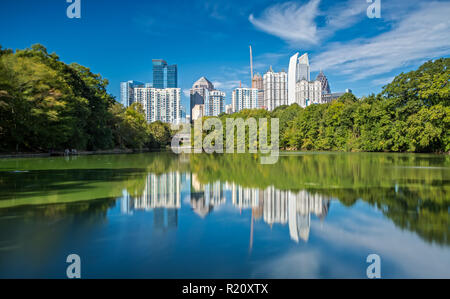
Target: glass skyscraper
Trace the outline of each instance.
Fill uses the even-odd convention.
[[[144,83],[136,81],[131,80],[129,81],[120,83],[120,93],[121,103],[126,107],[127,107],[133,104],[134,100],[134,88],[139,87],[143,87]]]
[[[177,88],[177,65],[168,65],[166,61],[159,59],[152,60],[153,66],[153,88],[161,89],[170,88]]]

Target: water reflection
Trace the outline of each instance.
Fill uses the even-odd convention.
[[[155,229],[163,229],[176,228],[178,224],[178,211],[181,207],[181,181],[189,181],[190,204],[193,211],[202,218],[213,212],[215,207],[228,204],[226,193],[231,194],[231,205],[238,210],[251,210],[252,222],[261,220],[271,227],[275,224],[288,225],[291,239],[297,243],[301,240],[308,242],[311,226],[311,214],[322,220],[327,216],[330,205],[331,198],[317,193],[313,194],[305,190],[298,192],[279,190],[272,186],[265,189],[251,188],[246,188],[234,183],[223,183],[219,181],[202,184],[195,173],[188,173],[171,172],[158,175],[150,172],[145,179],[145,188],[136,197],[124,190],[124,196],[120,198],[121,214],[132,215],[135,210],[153,211]],[[187,176],[191,180],[186,180]]]
[[[303,154],[282,156],[276,165],[261,166],[258,158],[250,155],[195,155],[188,157],[162,153],[140,155],[87,157],[67,160],[63,159],[4,160],[0,166],[0,277],[42,277],[42,273],[65,273],[54,257],[63,260],[67,252],[76,249],[86,256],[107,256],[91,272],[92,277],[103,277],[110,264],[118,265],[117,275],[128,273],[129,277],[151,274],[155,277],[188,277],[215,272],[218,277],[252,277],[255,271],[265,277],[272,272],[277,277],[346,277],[361,277],[361,257],[374,250],[385,256],[384,265],[402,277],[407,276],[402,269],[416,263],[429,274],[438,273],[439,277],[448,277],[448,269],[442,261],[449,261],[450,157],[434,155],[346,154]],[[304,269],[300,265],[313,265],[314,275]],[[16,266],[20,259],[26,266]],[[335,269],[328,269],[331,262]]]

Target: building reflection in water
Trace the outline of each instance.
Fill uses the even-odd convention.
[[[128,192],[124,191],[124,195],[121,204],[121,210],[123,214],[132,214],[134,210],[153,211],[154,228],[163,230],[177,227],[178,223],[178,209],[181,208],[181,174],[178,172],[172,172],[159,175],[153,174],[148,174],[146,178],[145,187],[141,195],[135,196],[130,195]]]
[[[145,188],[140,196],[133,196],[125,192],[121,203],[121,211],[125,214],[132,214],[134,210],[153,211],[155,228],[165,229],[177,227],[178,223],[178,211],[181,207],[181,197],[182,181],[186,181],[186,177],[190,178],[188,186],[190,190],[190,204],[193,211],[203,219],[216,208],[227,203],[226,193],[231,193],[231,204],[239,210],[251,209],[251,234],[250,247],[252,247],[253,237],[253,222],[261,219],[271,227],[275,224],[288,225],[291,239],[297,243],[301,240],[307,242],[309,238],[312,214],[322,220],[326,217],[329,209],[331,198],[318,194],[313,194],[303,190],[298,192],[279,190],[273,187],[269,187],[265,189],[251,188],[245,188],[234,183],[223,183],[219,181],[204,184],[200,183],[196,174],[181,174],[177,172],[173,172],[160,175],[148,174],[146,180]]]

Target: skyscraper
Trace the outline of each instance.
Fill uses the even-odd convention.
[[[271,111],[277,107],[283,105],[287,105],[288,101],[287,76],[286,72],[282,71],[277,73],[273,71],[271,66],[269,70],[264,76],[263,82],[264,90],[264,104],[265,108]]]
[[[168,65],[167,62],[161,59],[152,59],[153,67],[153,88],[161,89],[170,88],[177,88],[177,65]]]
[[[297,102],[296,99],[296,83],[302,80],[310,81],[310,71],[308,54],[306,53],[299,58],[298,59],[299,53],[294,54],[290,59],[288,74],[288,104],[290,105]]]
[[[202,77],[196,81],[193,85],[190,91],[190,109],[191,121],[193,121],[192,116],[192,109],[197,105],[201,105],[205,104],[205,97],[207,96],[207,92],[210,91],[214,90],[214,86],[213,85],[209,80],[204,77]]]
[[[306,53],[305,52],[298,60],[297,67],[297,71],[296,76],[297,74],[296,80],[297,82],[301,80],[311,81],[310,80],[310,70],[308,54]]]
[[[232,100],[233,112],[237,112],[242,110],[245,109],[256,109],[258,104],[257,102],[258,100],[258,89],[254,88],[236,88],[232,93]]]
[[[322,87],[321,89],[322,83],[319,81],[312,81],[302,80],[296,83],[296,103],[304,108],[312,104],[322,104]]]
[[[321,70],[316,78],[316,81],[320,81],[321,82],[322,92],[324,94],[329,94],[331,93],[331,89],[328,81],[326,76],[325,75]]]
[[[134,89],[134,101],[142,104],[148,122],[162,121],[168,123],[177,123],[181,122],[181,108],[180,104],[181,96],[181,88],[172,88],[160,89],[145,87],[138,87]]]
[[[140,82],[131,80],[129,81],[120,83],[120,100],[123,106],[126,107],[130,106],[134,101],[134,88],[139,86],[143,86],[145,84]]]
[[[220,114],[225,112],[225,99],[226,95],[225,92],[224,92],[217,90],[210,90],[212,91],[207,90],[205,99],[204,110],[205,116],[217,116]]]
[[[258,108],[267,108],[265,107],[264,94],[264,85],[263,78],[259,73],[255,75],[254,75],[252,79],[252,88],[254,88],[258,89]]]

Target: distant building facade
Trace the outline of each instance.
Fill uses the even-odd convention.
[[[220,114],[225,112],[225,99],[226,95],[225,92],[224,92],[217,90],[210,90],[212,91],[207,90],[206,93],[204,107],[204,112],[205,116],[217,116]]]
[[[195,120],[192,112],[193,108],[197,105],[204,105],[205,103],[205,99],[208,95],[208,91],[210,91],[214,90],[214,86],[206,77],[202,77],[196,81],[193,85],[190,91],[190,108],[191,122]]]
[[[258,104],[258,108],[263,109],[265,108],[264,93],[264,83],[263,78],[258,72],[252,79],[252,88],[254,88],[258,89],[258,101],[257,99]]]
[[[120,83],[120,101],[121,103],[124,107],[128,107],[133,104],[134,100],[134,88],[136,87],[140,87],[144,86],[144,83],[136,81],[131,80],[129,81]]]
[[[277,73],[273,71],[272,67],[270,67],[269,71],[265,74],[263,78],[264,94],[264,106],[267,110],[271,111],[279,106],[288,104],[288,77],[286,72],[282,71]]]
[[[256,109],[258,106],[258,89],[254,88],[236,88],[232,93],[232,104],[233,112],[237,112],[242,110],[245,109]]]
[[[149,123],[157,121],[161,121],[167,123],[181,123],[181,108],[180,104],[181,98],[181,88],[170,88],[162,89],[143,87],[134,88],[134,101],[142,104],[146,115],[146,118]]]
[[[331,89],[327,78],[323,72],[322,69],[317,76],[316,79],[316,81],[320,81],[321,83],[321,89],[323,94],[329,94],[331,93]]]
[[[345,92],[328,93],[324,93],[322,96],[322,102],[325,103],[329,103],[332,101],[337,99],[347,93],[352,93],[352,90],[347,88]]]
[[[153,69],[153,88],[161,89],[172,88],[178,88],[177,71],[177,65],[168,65],[166,61],[161,59],[152,59]]]
[[[295,90],[296,94],[296,103],[300,105],[300,106],[304,108],[312,104],[322,104],[322,86],[320,81],[310,81],[302,80],[298,82],[297,81]]]
[[[290,105],[298,102],[296,98],[297,93],[296,91],[297,87],[296,86],[298,82],[303,80],[306,81],[310,81],[310,70],[308,54],[306,53],[299,58],[299,53],[297,53],[290,58],[288,74],[288,105]]]

